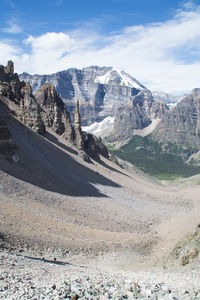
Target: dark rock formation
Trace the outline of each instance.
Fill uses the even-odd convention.
[[[19,102],[21,97],[21,88],[25,86],[25,82],[21,82],[18,76],[18,74],[14,73],[14,66],[12,61],[8,61],[8,63],[6,67],[5,67],[1,65],[0,68],[0,95],[2,95],[9,98],[10,100]]]
[[[20,106],[21,110],[20,115],[20,119],[22,122],[33,130],[41,134],[44,133],[45,129],[44,123],[43,123],[41,115],[41,109],[32,93],[32,89],[30,85],[26,84],[21,90],[21,95]]]
[[[97,137],[91,134],[84,132],[83,132],[84,150],[90,157],[96,160],[98,160],[100,159],[99,155],[101,155],[107,158],[109,158],[109,155],[108,150],[104,144],[102,142],[101,138],[97,138]]]
[[[9,103],[8,107],[21,121],[35,131],[39,133],[43,133],[45,129],[40,113],[40,109],[39,105],[37,101],[32,93],[32,89],[30,85],[25,83],[26,82],[21,82],[18,76],[14,71],[14,66],[12,61],[8,61],[7,67],[0,66],[0,98],[5,105]]]
[[[44,83],[52,83],[55,87],[57,91],[61,96],[63,100],[67,105],[69,112],[73,113],[76,106],[76,99],[78,99],[80,104],[80,112],[82,119],[82,125],[89,125],[95,121],[99,122],[108,116],[113,116],[118,107],[127,103],[135,95],[141,90],[146,90],[146,88],[135,79],[129,75],[122,71],[120,71],[110,67],[102,67],[92,66],[94,67],[83,68],[82,70],[74,69],[70,69],[50,75],[31,75],[24,73],[20,75],[21,79],[31,84],[34,92],[37,92]]]
[[[64,111],[65,109],[64,104],[62,100],[56,91],[54,86],[49,84],[44,84],[41,88],[36,95],[36,98],[42,109],[43,109],[42,116],[45,126],[48,127],[52,128],[55,132],[59,134],[63,134],[65,130],[64,119]]]
[[[168,108],[164,102],[160,101],[155,101],[150,91],[141,91],[129,101],[129,103],[119,108],[115,118],[114,127],[114,140],[126,140],[133,136],[135,130],[139,130],[143,129],[147,127],[151,124],[153,119],[159,119],[163,117],[168,110]]]

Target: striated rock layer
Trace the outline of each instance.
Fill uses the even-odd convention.
[[[160,142],[165,144],[172,143],[180,145],[184,145],[188,147],[193,147],[199,149],[200,147],[200,89],[194,89],[191,94],[186,97],[179,103],[177,105],[173,110],[165,114],[160,122],[157,127],[152,134],[153,139]]]
[[[122,71],[109,67],[103,67],[91,66],[93,67],[88,67],[81,70],[73,68],[64,71],[49,75],[32,75],[25,73],[21,74],[20,78],[25,81],[30,83],[35,93],[37,92],[44,83],[52,83],[67,105],[70,112],[74,112],[76,105],[76,99],[78,99],[80,104],[80,111],[82,118],[83,125],[89,125],[94,122],[98,122],[109,116],[113,116],[118,107],[127,103],[141,90],[148,90],[135,79],[126,73]]]
[[[32,89],[30,84],[24,82],[19,80],[18,74],[14,73],[14,66],[12,61],[8,61],[8,65],[5,67],[0,65],[0,98],[3,103],[26,125],[35,131],[39,133],[44,133],[45,128],[41,116],[40,112],[41,110],[39,105],[37,101],[32,93]]]
[[[164,102],[160,101],[155,101],[150,91],[141,91],[135,96],[133,98],[128,104],[119,108],[115,118],[113,136],[114,134],[114,140],[121,140],[123,141],[128,139],[134,135],[139,133],[139,130],[146,128],[151,125],[152,121],[156,119],[160,120],[165,114],[168,110],[167,106]]]

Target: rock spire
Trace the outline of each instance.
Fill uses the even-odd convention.
[[[84,146],[83,137],[83,135],[81,127],[81,119],[79,109],[79,101],[77,100],[75,111],[74,119],[74,123],[75,139],[75,143],[79,150],[83,150]]]

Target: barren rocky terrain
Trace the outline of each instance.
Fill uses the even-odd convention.
[[[198,264],[183,267],[175,261],[169,266],[166,262],[169,254],[178,242],[187,234],[194,231],[199,221],[200,204],[199,193],[199,176],[171,185],[153,179],[127,163],[123,163],[124,169],[102,157],[100,161],[94,161],[90,164],[82,160],[76,149],[71,147],[62,137],[49,130],[42,136],[35,133],[9,115],[4,115],[9,129],[18,147],[15,155],[0,155],[0,225],[1,257],[0,298],[5,299],[57,299],[79,297],[86,299],[155,299],[200,299],[199,292],[200,282]],[[164,264],[167,269],[163,269]]]

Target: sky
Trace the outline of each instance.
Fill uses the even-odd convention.
[[[84,0],[0,0],[0,64],[5,65],[9,59],[14,60],[16,73],[27,72],[31,74],[50,74],[73,67],[80,68],[93,65],[98,66],[111,66],[123,70],[131,75],[152,91],[160,91],[179,94],[200,86],[200,0]]]

